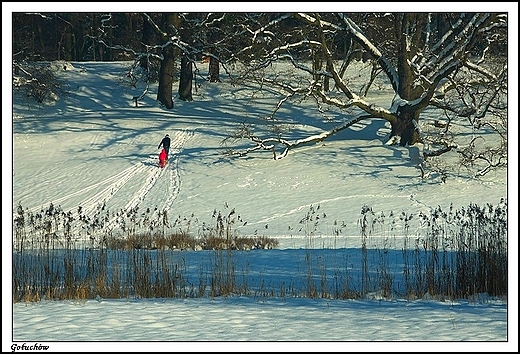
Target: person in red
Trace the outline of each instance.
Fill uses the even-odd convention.
[[[163,168],[166,164],[167,158],[166,150],[163,148],[160,153],[159,156],[159,167]]]
[[[167,161],[168,157],[171,141],[169,134],[166,134],[159,144],[158,147],[158,149],[162,147],[164,150],[165,148],[166,158]]]

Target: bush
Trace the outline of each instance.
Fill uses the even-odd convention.
[[[62,87],[62,83],[56,78],[55,71],[57,67],[61,68],[65,70],[67,67],[65,63],[63,66],[58,66],[40,62],[36,62],[32,63],[14,63],[13,82],[14,88],[24,93],[26,97],[32,97],[39,104],[58,100],[59,95],[63,93]]]

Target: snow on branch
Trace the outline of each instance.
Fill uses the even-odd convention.
[[[358,96],[352,99],[345,101],[339,100],[328,95],[322,90],[315,92],[321,98],[324,103],[330,104],[343,109],[353,106],[355,106],[361,109],[365,112],[371,117],[376,117],[384,119],[388,121],[395,121],[395,115],[390,111],[379,106],[374,105],[369,103]]]
[[[360,45],[368,52],[374,57],[381,66],[389,79],[392,86],[395,92],[399,92],[399,77],[397,72],[395,68],[390,61],[381,54],[381,53],[371,42],[363,33],[361,29],[349,18],[341,13],[337,15],[346,27],[346,30],[351,33]]]
[[[143,13],[143,14],[146,18],[148,22],[152,27],[155,31],[157,33],[164,38],[168,38],[168,34],[160,29],[160,28],[147,13]]]
[[[507,167],[507,149],[505,145],[494,148],[488,147],[485,149],[479,151],[476,146],[476,140],[483,140],[482,136],[478,136],[473,138],[467,146],[461,148],[457,151],[461,157],[461,165],[476,165],[477,162],[483,163],[476,174],[476,176],[483,176],[493,169],[500,167]]]
[[[293,15],[289,14],[285,14],[271,21],[257,30],[253,32],[253,42],[255,42],[257,40],[257,36],[264,33],[266,30],[268,28],[279,23],[285,19],[289,18]]]
[[[342,28],[332,23],[328,22],[322,20],[307,14],[303,13],[297,13],[296,16],[304,20],[310,24],[316,25],[319,21],[323,27],[330,28],[334,30],[341,30]]]
[[[257,145],[246,149],[242,151],[230,150],[226,151],[228,155],[233,155],[242,157],[247,155],[252,152],[260,150],[268,150],[272,151],[274,160],[278,160],[286,157],[291,149],[312,143],[319,143],[341,131],[346,129],[355,124],[365,119],[372,118],[370,115],[360,115],[337,127],[319,134],[309,136],[305,138],[292,141],[279,137],[260,138],[254,135],[250,128],[244,124],[242,126],[238,133],[232,137],[235,139],[247,138]],[[276,147],[281,144],[284,148],[280,154],[276,154]]]
[[[464,63],[464,65],[469,69],[479,73],[486,77],[486,78],[490,80],[497,81],[497,76],[484,68],[469,61],[469,60]],[[503,70],[507,70],[507,65],[505,65]]]

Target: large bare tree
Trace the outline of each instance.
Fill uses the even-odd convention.
[[[251,79],[261,80],[263,87],[277,88],[283,96],[273,113],[273,118],[280,107],[298,95],[315,98],[318,104],[328,104],[351,112],[343,123],[303,139],[291,140],[281,135],[259,137],[251,126],[243,126],[234,137],[251,139],[253,146],[244,150],[231,152],[242,155],[261,149],[273,151],[279,145],[283,151],[274,157],[278,159],[286,156],[289,150],[302,145],[323,140],[365,119],[380,119],[389,123],[391,132],[387,143],[409,146],[422,142],[433,148],[424,150],[424,158],[437,156],[452,150],[460,154],[462,160],[470,164],[478,160],[484,162],[478,173],[485,173],[494,167],[505,166],[507,158],[507,55],[507,15],[502,13],[419,13],[355,14],[333,13],[319,14],[298,13],[257,16],[249,22],[250,36],[249,46],[243,48],[239,54],[246,53],[249,61],[244,75]],[[455,119],[464,119],[477,130],[492,129],[501,141],[497,148],[477,151],[477,138],[463,145],[458,144],[449,132]],[[282,75],[264,75],[265,69],[277,61],[287,61],[308,80],[295,83],[284,79]],[[392,101],[384,106],[371,97],[371,87],[377,75],[384,75],[394,94]],[[345,78],[346,69],[359,59],[372,63],[372,74],[354,81]],[[437,128],[441,129],[440,134],[421,129],[421,115],[426,109],[436,110],[439,117]],[[359,80],[366,80],[359,93]]]

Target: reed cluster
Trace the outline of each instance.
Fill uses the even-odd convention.
[[[326,220],[318,207],[312,206],[299,223],[308,240],[308,249],[276,250],[278,240],[263,236],[239,236],[235,226],[241,221],[235,210],[214,211],[210,221],[194,232],[191,218],[179,218],[170,223],[167,213],[148,210],[140,213],[138,208],[117,214],[115,228],[110,213],[101,205],[94,216],[67,213],[52,205],[36,214],[19,207],[13,225],[13,301],[38,301],[42,299],[73,299],[82,301],[97,298],[146,298],[224,296],[240,295],[270,297],[301,297],[341,299],[372,298],[431,298],[443,301],[458,298],[472,299],[483,295],[507,297],[508,283],[507,221],[507,202],[503,200],[496,206],[471,204],[466,208],[443,210],[439,207],[428,214],[378,213],[368,206],[362,208],[358,221],[360,231],[358,248],[315,247],[314,242],[320,221]],[[334,237],[340,237],[343,223],[334,220]],[[294,265],[291,269],[280,267],[284,261]]]

